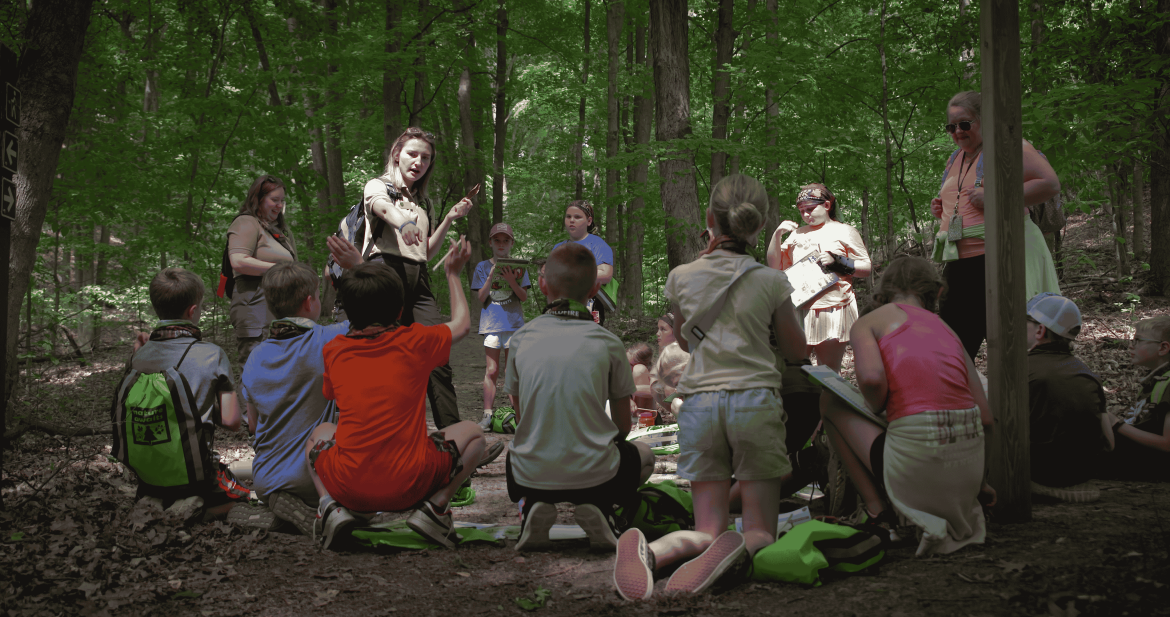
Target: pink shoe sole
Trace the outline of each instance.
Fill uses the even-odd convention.
[[[649,562],[651,558],[649,548],[644,535],[638,529],[630,529],[621,535],[617,543],[614,577],[614,584],[619,594],[628,601],[643,600],[650,598],[653,591],[653,575]]]
[[[728,531],[721,534],[702,554],[679,567],[668,581],[665,591],[669,593],[683,593],[696,594],[706,590],[724,573],[741,558],[746,555],[746,544],[742,535],[734,531]]]

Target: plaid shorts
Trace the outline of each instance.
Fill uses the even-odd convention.
[[[449,483],[463,468],[463,463],[456,443],[452,440],[444,440],[442,434],[437,431],[428,435],[439,452],[448,454],[452,462],[448,479]],[[317,459],[320,454],[336,445],[336,439],[319,440],[309,452],[309,462],[315,474],[316,470],[315,464]]]

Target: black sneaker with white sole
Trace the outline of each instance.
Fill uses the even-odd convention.
[[[350,540],[350,532],[359,524],[357,520],[348,509],[334,501],[330,501],[324,512],[319,511],[320,529],[319,536],[322,542],[322,547],[327,550],[337,550]]]
[[[454,527],[451,511],[448,507],[447,512],[440,513],[435,505],[429,501],[423,501],[422,505],[407,518],[407,527],[426,538],[438,543],[447,548],[454,548],[455,544],[450,538]]]

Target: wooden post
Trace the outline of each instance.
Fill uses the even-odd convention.
[[[1025,344],[1025,269],[1019,14],[1018,0],[982,0],[981,15],[982,122],[984,169],[984,206],[986,230],[986,262],[989,401],[997,422],[991,436],[989,482],[997,491],[996,519],[1002,522],[1024,522],[1031,519],[1030,464],[1027,364]]]

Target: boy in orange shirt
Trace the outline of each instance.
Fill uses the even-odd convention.
[[[380,262],[366,262],[347,272],[338,282],[339,293],[352,329],[324,347],[324,395],[337,402],[341,417],[337,425],[325,423],[315,429],[306,443],[306,453],[314,483],[320,496],[318,530],[325,548],[334,547],[358,522],[352,512],[398,511],[418,507],[406,522],[417,533],[449,548],[455,545],[448,538],[453,528],[449,502],[458,488],[469,477],[484,453],[485,441],[480,428],[475,422],[463,421],[426,435],[425,394],[431,370],[448,362],[451,346],[468,335],[471,320],[459,276],[470,255],[470,246],[461,238],[446,258],[445,269],[451,295],[451,322],[435,326],[412,325],[405,327],[395,325],[403,306],[403,285],[392,269]]]

